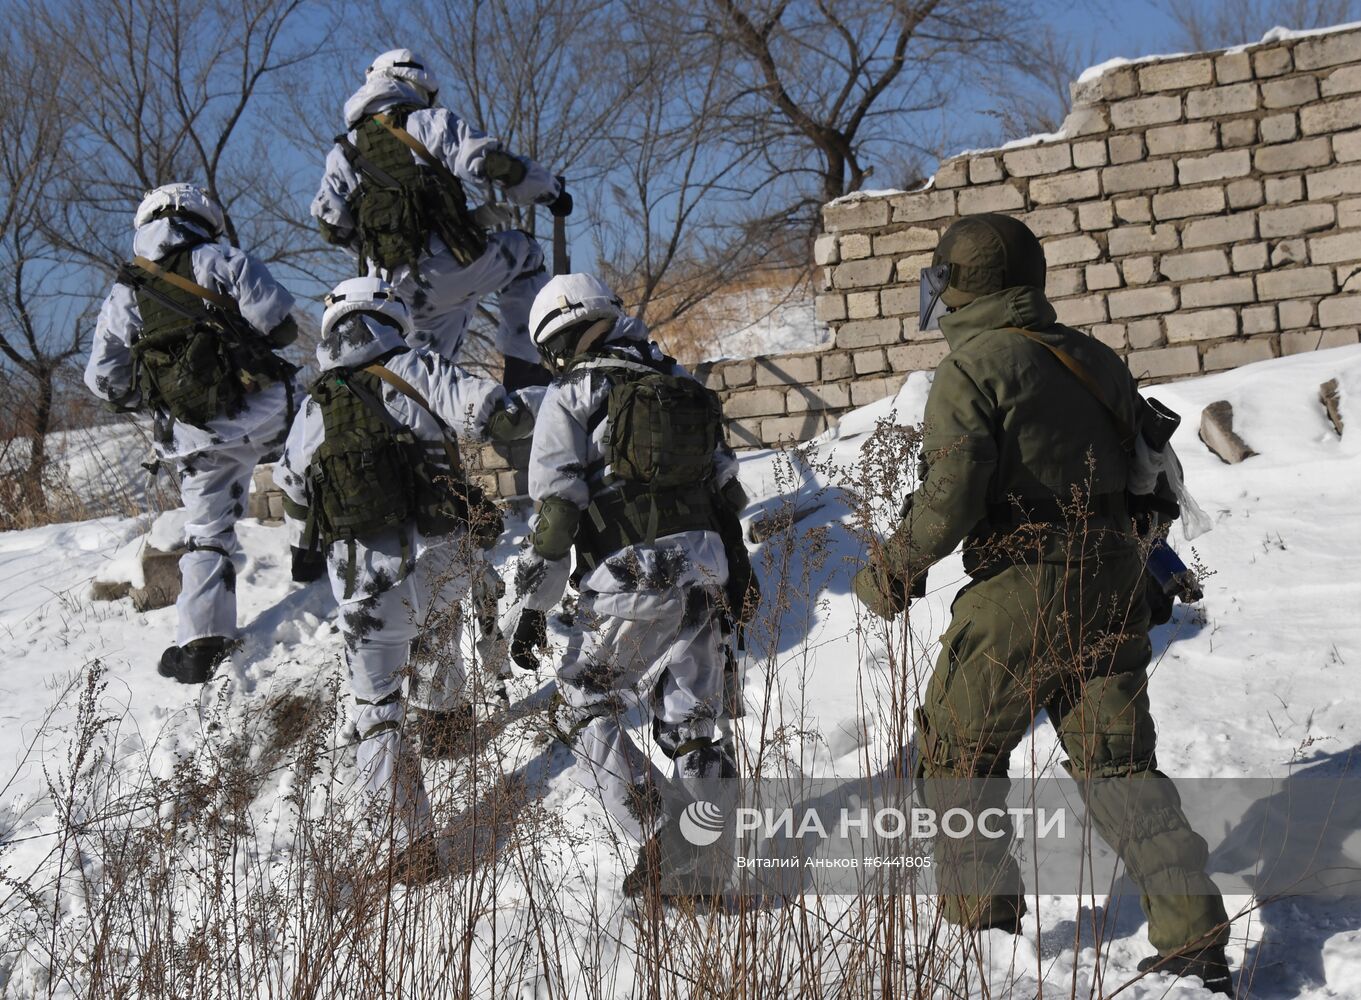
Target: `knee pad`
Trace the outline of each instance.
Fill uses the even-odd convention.
[[[981,741],[967,739],[951,728],[933,724],[925,708],[919,708],[913,713],[916,724],[917,761],[913,776],[919,780],[926,777],[985,777],[1006,775],[1010,755]]]

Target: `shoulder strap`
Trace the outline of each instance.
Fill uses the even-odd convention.
[[[342,134],[335,137],[335,142],[341,149],[348,162],[359,170],[371,176],[381,184],[390,188],[401,188],[402,184],[390,174],[383,170],[362,154],[360,150],[349,139],[347,134]]]
[[[373,120],[383,127],[396,139],[411,150],[445,180],[461,187],[461,183],[455,174],[440,160],[431,153],[428,148],[386,114],[373,115]]]
[[[237,311],[237,303],[232,299],[195,282],[165,269],[155,262],[139,255],[132,258],[133,265],[165,281],[180,290],[203,299],[219,307],[231,312]]]
[[[572,364],[569,370],[574,371],[596,369],[623,369],[651,374],[666,374],[660,367],[618,358],[598,357]]]
[[[1049,343],[1031,331],[1020,327],[1013,326],[1002,329],[1018,334],[1048,350],[1088,391],[1103,407],[1112,419],[1125,447],[1132,450],[1135,438],[1135,430],[1105,395],[1099,384],[1086,368],[1071,355],[1060,348]]]
[[[461,477],[463,473],[459,452],[455,443],[450,440],[450,430],[445,422],[430,406],[423,396],[405,379],[383,366],[375,364],[365,367],[363,371],[372,374],[410,399],[432,418],[440,429],[442,443],[453,473]]]

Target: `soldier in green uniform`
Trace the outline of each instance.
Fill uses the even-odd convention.
[[[956,597],[938,663],[916,713],[919,776],[928,806],[948,808],[954,779],[991,779],[969,784],[972,810],[1003,804],[1009,756],[1043,708],[1058,730],[1071,774],[1083,788],[1090,817],[1138,885],[1156,955],[1141,962],[1140,970],[1199,976],[1214,993],[1233,993],[1224,950],[1229,925],[1220,893],[1205,873],[1207,845],[1189,826],[1173,783],[1157,769],[1147,687],[1150,656],[1142,542],[1133,527],[1127,488],[1145,405],[1123,360],[1097,340],[1059,324],[1044,293],[1045,261],[1039,241],[1018,219],[992,214],[961,218],[946,231],[922,280],[921,326],[941,328],[952,352],[939,364],[926,406],[923,450],[927,471],[900,526],[855,578],[854,591],[869,610],[888,620],[902,613],[926,569],[962,544],[969,583]],[[945,917],[965,927],[1018,929],[1025,906],[1019,870],[1004,840],[977,837],[938,847]]]

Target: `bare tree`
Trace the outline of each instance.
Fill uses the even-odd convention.
[[[1158,4],[1178,27],[1177,43],[1195,50],[1206,50],[1258,41],[1270,29],[1277,26],[1294,29],[1319,28],[1361,19],[1361,3],[1356,0],[1204,0],[1191,4],[1170,0],[1159,0]]]
[[[1069,110],[1070,102],[1069,86],[1085,68],[1097,61],[1093,39],[1077,39],[1066,35],[1047,23],[1029,40],[1019,41],[1007,58],[991,64],[979,75],[992,101],[985,114],[996,122],[998,134],[990,138],[1003,142],[1031,135],[1057,132]]]

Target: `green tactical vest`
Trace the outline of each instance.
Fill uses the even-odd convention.
[[[363,159],[380,170],[399,186],[389,186],[357,163],[353,164],[363,179],[350,206],[357,223],[361,255],[388,270],[405,265],[415,268],[420,256],[428,250],[429,234],[437,233],[461,263],[466,265],[481,256],[486,248],[486,234],[472,219],[461,182],[450,172],[437,170],[416,161],[411,150],[398,139],[372,115],[355,128],[355,146]],[[394,125],[403,127],[410,108],[387,111],[384,116]]]
[[[139,274],[133,286],[143,328],[130,348],[136,365],[137,385],[145,401],[170,414],[173,419],[201,427],[222,414],[231,415],[239,409],[246,389],[225,328],[209,319],[202,300],[158,277]],[[196,242],[176,249],[158,263],[166,270],[193,281],[192,255]],[[204,315],[201,321],[190,320],[147,292],[143,286],[151,286],[156,292],[190,312]]]
[[[424,441],[394,418],[381,403],[383,385],[375,374],[336,369],[319,377],[310,388],[311,399],[321,408],[325,437],[313,456],[307,472],[309,503],[307,544],[329,547],[336,541],[347,541],[351,549],[345,597],[351,596],[354,577],[353,543],[387,529],[413,525],[427,538],[446,534],[468,519],[466,501],[456,493],[447,455],[442,444]]]
[[[722,439],[722,410],[717,395],[692,378],[652,370],[642,364],[600,361],[614,379],[604,412],[608,420],[604,449],[607,472],[604,489],[592,499],[578,535],[578,551],[588,567],[627,545],[654,542],[658,537],[690,530],[714,529],[714,454]]]

